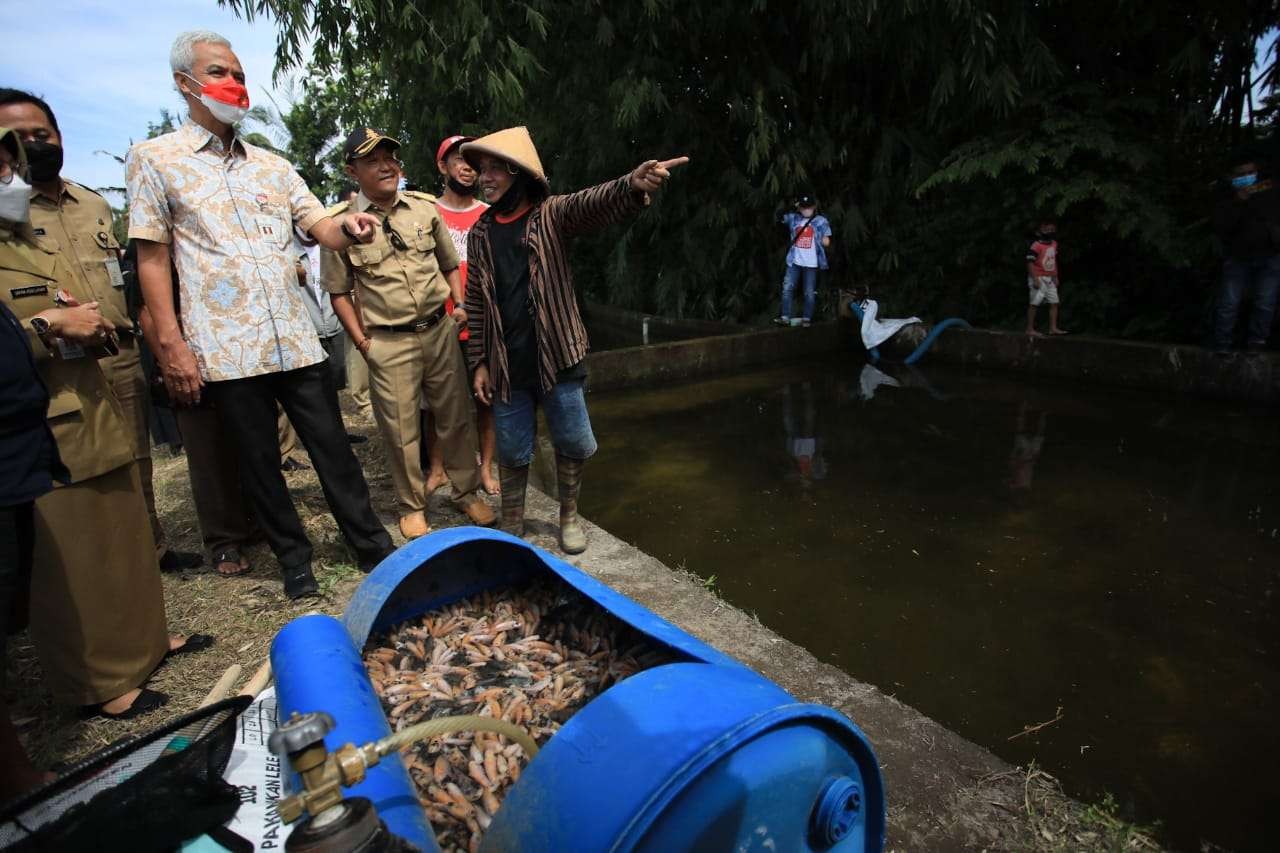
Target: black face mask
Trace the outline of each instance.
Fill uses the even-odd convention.
[[[446,179],[446,186],[455,193],[464,196],[473,196],[475,192],[475,188],[474,184],[470,185],[464,184],[451,176]]]
[[[24,148],[27,155],[31,181],[35,183],[46,183],[57,179],[63,166],[64,152],[60,145],[42,141],[32,141],[24,143]]]
[[[528,176],[524,172],[520,172],[515,177],[513,181],[501,198],[492,204],[491,208],[496,214],[503,215],[509,214],[516,210],[527,195]]]

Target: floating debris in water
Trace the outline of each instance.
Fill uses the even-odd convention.
[[[423,720],[459,715],[478,715],[506,720],[525,729],[541,747],[575,713],[597,695],[633,673],[667,662],[671,657],[569,587],[542,582],[521,590],[486,591],[399,625],[386,634],[371,638],[364,656],[366,668],[393,730],[399,731]],[[458,732],[408,746],[402,754],[442,851],[476,851],[507,790],[517,781],[528,759],[521,748],[500,735],[484,732]]]

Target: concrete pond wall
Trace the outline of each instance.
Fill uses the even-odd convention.
[[[942,333],[923,361],[1013,372],[1030,376],[1230,401],[1273,405],[1280,404],[1280,354],[1270,353],[1217,355],[1202,347],[1138,342],[1081,335],[1030,337],[1020,333],[974,329],[952,329]],[[682,334],[692,334],[697,327],[711,330],[714,335],[645,346],[593,352],[588,356],[589,389],[598,391],[691,380],[732,371],[768,366],[842,350],[861,361],[863,355],[853,322],[843,319],[801,328],[752,329],[698,321],[666,321],[681,324]],[[886,358],[900,360],[912,351],[929,326],[924,325],[904,332],[881,348]],[[648,315],[594,306],[589,310],[612,324],[634,326]]]
[[[1182,345],[1137,342],[1080,335],[1029,337],[1024,334],[976,329],[952,329],[941,334],[924,360],[971,367],[983,367],[1054,379],[1085,381],[1102,385],[1230,401],[1267,404],[1280,403],[1280,356],[1270,353],[1216,355],[1205,348]],[[886,349],[891,357],[904,357],[912,351],[912,346],[891,341]]]

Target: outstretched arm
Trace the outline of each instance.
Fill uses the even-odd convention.
[[[602,228],[621,220],[628,214],[640,210],[649,203],[649,195],[659,189],[671,175],[671,170],[688,162],[689,158],[684,156],[662,161],[647,160],[624,177],[574,193],[552,197],[548,203],[566,235],[571,236]]]

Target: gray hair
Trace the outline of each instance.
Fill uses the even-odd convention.
[[[173,72],[191,73],[194,60],[194,46],[199,43],[204,43],[220,45],[230,48],[231,44],[226,38],[215,32],[207,30],[190,30],[182,33],[175,38],[170,51],[170,65]]]

